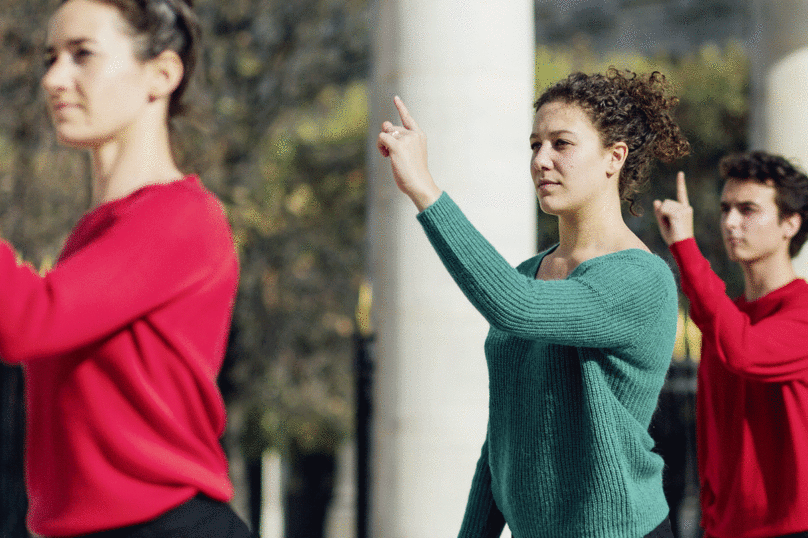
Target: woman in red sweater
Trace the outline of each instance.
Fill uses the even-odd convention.
[[[76,224],[55,267],[43,276],[17,263],[12,246],[0,242],[0,355],[7,362],[24,364],[27,406],[26,473],[30,507],[27,524],[34,533],[48,537],[98,535],[107,537],[250,536],[247,528],[226,504],[232,495],[226,459],[219,441],[225,426],[225,410],[216,380],[222,364],[237,285],[238,267],[229,225],[218,200],[193,176],[184,175],[175,164],[169,139],[169,121],[180,111],[183,94],[193,71],[198,44],[198,25],[189,0],[63,0],[48,26],[47,71],[42,81],[48,107],[60,144],[90,151],[93,170],[93,208]]]

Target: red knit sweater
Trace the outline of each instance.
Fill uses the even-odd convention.
[[[27,405],[26,473],[30,504],[28,522],[34,532],[48,536],[70,536],[147,521],[201,492],[226,502],[232,495],[225,457],[219,441],[225,422],[225,410],[216,382],[224,354],[238,278],[237,260],[229,226],[219,203],[193,175],[171,184],[147,186],[123,199],[104,204],[83,217],[67,241],[56,267],[43,276],[16,261],[13,249],[0,243],[0,355],[7,362],[24,364]]]
[[[757,300],[748,302],[742,297],[733,302],[726,296],[724,283],[715,275],[693,239],[672,244],[671,248],[680,270],[683,291],[690,300],[692,318],[704,335],[698,375],[697,414],[699,469],[701,488],[702,525],[710,536],[721,538],[769,537],[808,530],[808,282],[797,279]]]

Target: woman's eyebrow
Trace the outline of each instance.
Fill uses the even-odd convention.
[[[94,40],[90,38],[75,38],[67,41],[66,46],[69,48],[73,48],[78,47],[85,44],[94,42]],[[52,53],[56,50],[56,46],[51,44],[45,48],[46,53]]]

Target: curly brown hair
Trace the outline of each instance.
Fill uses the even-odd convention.
[[[638,75],[633,72],[610,67],[605,74],[573,73],[545,90],[534,104],[536,112],[546,103],[559,102],[577,105],[586,113],[599,133],[603,147],[609,147],[618,142],[625,142],[629,151],[619,179],[619,193],[621,200],[629,203],[629,210],[634,215],[640,214],[636,196],[646,185],[652,159],[657,158],[667,163],[689,154],[690,147],[671,115],[671,111],[678,103],[678,98],[669,94],[671,89],[664,75],[656,71],[646,75]]]
[[[752,181],[773,186],[775,190],[775,202],[781,219],[798,213],[801,217],[801,225],[799,230],[791,240],[789,246],[789,253],[792,258],[797,255],[808,237],[808,178],[803,171],[781,156],[770,154],[763,151],[753,151],[728,155],[721,159],[719,166],[720,175],[725,180]]]

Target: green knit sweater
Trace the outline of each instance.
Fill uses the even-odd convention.
[[[661,258],[639,249],[624,250],[584,261],[565,280],[547,281],[534,279],[544,252],[513,269],[477,231],[447,194],[417,216],[432,244],[461,290],[492,326],[484,346],[489,374],[489,429],[473,481],[460,536],[464,538],[498,537],[506,521],[516,538],[642,537],[661,523],[669,511],[662,489],[662,460],[654,451],[648,428],[671,357],[676,332],[677,292],[672,272]]]

